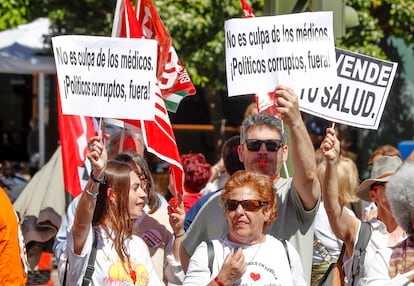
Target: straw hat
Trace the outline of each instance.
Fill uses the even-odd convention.
[[[369,191],[371,187],[371,185],[377,182],[387,182],[394,173],[401,165],[403,161],[399,157],[395,156],[384,156],[375,160],[373,166],[370,179],[367,179],[362,182],[357,191],[356,195],[363,200],[370,202],[371,200],[369,195]]]

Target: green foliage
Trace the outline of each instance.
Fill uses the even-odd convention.
[[[203,87],[207,84],[213,84],[212,90],[218,92],[225,91],[224,30],[224,24],[225,20],[236,17],[242,17],[240,0],[153,0],[156,7],[165,25],[172,36],[174,45],[183,63],[188,70],[192,79],[197,86]],[[49,16],[53,23],[55,34],[82,34],[110,36],[116,1],[105,1],[89,0],[73,1],[47,0],[41,1],[19,0],[3,1],[0,4],[0,29],[6,29],[31,20],[40,16]],[[358,27],[347,29],[345,37],[338,39],[336,45],[341,48],[384,59],[389,58],[384,50],[384,39],[391,35],[402,38],[407,43],[412,43],[414,34],[414,1],[400,0],[345,0],[346,4],[352,7],[358,12],[360,23]],[[257,17],[262,14],[264,0],[248,0]]]
[[[394,0],[345,0],[346,5],[353,7],[358,13],[360,24],[354,28],[348,28],[344,37],[336,41],[336,46],[349,50],[382,59],[389,59],[386,53],[384,42],[390,35],[403,39],[407,45],[412,43],[414,38],[414,6],[414,1]]]
[[[226,91],[225,80],[224,22],[228,19],[243,16],[240,1],[234,1],[224,0],[220,1],[214,0],[191,0],[187,1],[165,0],[155,0],[154,2],[161,16],[165,25],[173,38],[173,43],[184,65],[188,70],[194,83],[202,88],[208,83],[213,92]],[[258,17],[260,15],[263,8],[263,0],[254,0],[249,2]]]
[[[222,116],[219,98],[225,96],[226,85],[225,74],[225,46],[224,23],[228,18],[243,17],[240,0],[153,0],[158,11],[173,40],[174,45],[180,58],[190,75],[199,92],[207,97],[209,106],[216,106],[210,111],[212,121],[221,120]],[[346,30],[346,36],[337,40],[335,46],[378,58],[399,62],[400,70],[404,64],[389,39],[391,35],[403,39],[407,45],[414,41],[414,0],[345,0],[346,5],[353,7],[358,13],[360,25]],[[47,16],[52,19],[55,34],[82,34],[110,36],[116,1],[81,0],[77,1],[47,0],[0,0],[0,31],[32,20],[40,16]],[[408,134],[412,137],[413,131],[411,103],[413,88],[408,86],[399,75],[399,71],[390,95],[379,130],[365,132],[370,139],[368,143],[378,145],[386,140],[393,144]],[[265,0],[247,0],[257,16],[261,16]],[[368,151],[372,147],[368,146],[364,150]]]
[[[188,70],[192,79],[196,85],[203,87],[214,82],[213,91],[225,91],[224,40],[224,21],[234,17],[242,17],[240,0],[153,0],[165,25],[172,36],[174,45],[183,63]],[[84,34],[110,36],[116,1],[83,0],[79,1],[45,0],[41,1],[37,0],[0,0],[0,30],[9,28],[29,21],[40,16],[49,16],[53,23],[55,34]],[[411,43],[414,39],[414,1],[402,0],[345,0],[346,4],[352,7],[358,12],[360,23],[358,27],[347,29],[345,37],[338,39],[336,45],[341,48],[384,59],[389,58],[384,50],[384,39],[391,35],[402,38],[407,43]],[[257,17],[262,14],[264,0],[248,0]]]
[[[28,14],[27,7],[30,0],[0,0],[0,31],[8,29],[27,22]]]
[[[49,11],[48,15],[54,25],[54,32],[57,34],[77,34],[86,35],[107,36],[111,36],[111,31],[113,19],[113,12],[115,8],[115,1],[98,1],[94,0],[70,1],[50,0],[50,5],[54,8]]]
[[[350,50],[375,57],[393,61],[399,64],[398,70],[391,89],[378,130],[360,130],[363,137],[360,155],[359,169],[363,171],[366,166],[370,153],[378,146],[386,144],[397,146],[400,141],[405,140],[412,140],[414,132],[413,91],[412,84],[401,76],[401,73],[404,68],[404,62],[391,37],[402,39],[408,46],[413,43],[414,31],[414,1],[394,0],[345,0],[346,4],[354,8],[358,13],[360,24],[356,27],[351,29],[347,29],[345,37],[337,41],[336,45],[345,49]]]

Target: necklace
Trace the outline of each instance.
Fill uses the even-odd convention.
[[[263,243],[264,242],[260,242],[258,246],[257,247],[256,251],[253,256],[248,262],[246,260],[246,266],[249,266],[255,258],[260,250]]]

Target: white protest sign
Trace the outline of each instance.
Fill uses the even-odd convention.
[[[226,68],[228,95],[232,96],[256,93],[273,92],[277,84],[281,84],[292,88],[315,87],[324,84],[332,85],[336,83],[336,70],[332,12],[309,12],[277,16],[234,19],[229,20],[225,22]]]
[[[66,35],[52,38],[53,49],[57,72],[58,82],[63,114],[79,115],[88,116],[110,118],[153,120],[155,111],[155,94],[157,55],[157,42],[153,40],[100,37],[94,36]]]
[[[338,82],[337,85],[325,85],[315,88],[307,88],[294,90],[299,98],[300,110],[334,122],[366,129],[378,129],[378,128],[397,68],[397,63],[382,60],[340,49],[336,49],[336,55]]]

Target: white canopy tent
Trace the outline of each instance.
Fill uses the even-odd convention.
[[[45,90],[45,74],[56,74],[56,68],[53,56],[41,56],[48,48],[44,41],[44,37],[50,34],[50,20],[47,18],[39,18],[31,22],[12,29],[0,32],[0,73],[19,74],[38,74],[38,103],[39,125],[39,142],[40,166],[44,165],[45,157],[45,118],[44,114]]]

